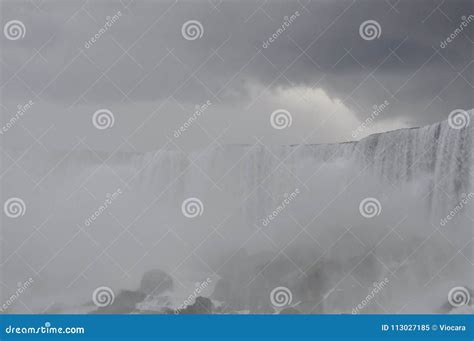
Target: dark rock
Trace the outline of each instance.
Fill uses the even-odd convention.
[[[212,314],[212,313],[214,309],[214,305],[210,299],[205,297],[198,296],[195,301],[195,303],[186,307],[186,308],[179,311],[180,314]]]

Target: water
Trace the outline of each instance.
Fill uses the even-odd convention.
[[[91,293],[99,286],[109,286],[118,296],[121,290],[139,290],[143,274],[153,269],[160,269],[173,278],[172,286],[159,294],[153,293],[140,306],[152,311],[180,306],[199,284],[210,278],[210,286],[201,294],[226,307],[219,311],[274,312],[269,294],[275,287],[284,286],[292,293],[287,306],[309,313],[349,313],[368,296],[376,283],[388,279],[387,285],[364,305],[359,313],[410,312],[438,312],[444,310],[448,292],[454,285],[472,285],[472,234],[473,204],[471,200],[473,163],[472,125],[457,130],[442,122],[427,127],[394,131],[370,136],[358,142],[323,145],[267,146],[260,144],[213,147],[186,155],[178,151],[167,150],[145,153],[97,153],[83,150],[50,153],[40,149],[27,152],[3,177],[2,197],[20,196],[26,203],[26,214],[18,219],[3,219],[2,242],[2,301],[6,301],[15,291],[18,282],[33,278],[32,286],[8,307],[7,312],[86,312],[92,310]],[[183,201],[191,197],[202,201],[202,214],[194,218],[185,217],[181,208]],[[358,206],[366,198],[374,198],[379,203],[375,217],[363,217]],[[117,194],[104,210],[99,209],[113,192]],[[24,152],[7,150],[16,161]],[[86,219],[98,211],[97,217],[86,225]],[[448,221],[442,222],[457,206],[456,213]]]

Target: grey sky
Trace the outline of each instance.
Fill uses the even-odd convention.
[[[1,10],[2,26],[11,20],[22,20],[26,29],[25,38],[13,41],[1,36],[1,63],[2,125],[15,114],[17,105],[33,100],[34,104],[15,126],[1,137],[7,146],[27,148],[46,131],[40,140],[46,148],[74,148],[80,136],[94,150],[152,150],[162,147],[192,149],[206,146],[219,136],[218,143],[255,143],[254,136],[261,137],[269,143],[319,143],[352,140],[351,134],[371,113],[373,106],[389,103],[363,135],[379,131],[429,124],[445,119],[453,109],[472,109],[473,69],[472,57],[474,23],[468,23],[452,42],[441,48],[440,43],[450,36],[473,11],[473,2],[468,0],[436,1],[389,0],[351,1],[342,0],[292,1],[19,1],[2,1]],[[93,113],[102,107],[114,113],[115,125],[107,130],[95,129],[91,121]],[[270,124],[270,114],[277,109],[287,109],[292,115],[292,126],[276,132]],[[212,103],[179,139],[173,139],[173,132],[186,122],[198,104]],[[359,34],[359,27],[365,20],[376,20],[381,28],[380,38],[365,41]],[[203,26],[202,38],[185,40],[180,29],[187,20],[198,20]],[[123,15],[87,49],[85,45],[118,10]],[[266,49],[262,45],[296,10],[300,14]]]

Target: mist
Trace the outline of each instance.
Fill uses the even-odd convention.
[[[198,151],[188,157],[178,151],[163,150],[150,153],[100,153],[81,151],[66,153],[37,153],[20,157],[22,166],[28,169],[36,186],[26,182],[22,186],[16,180],[21,174],[9,171],[3,191],[6,196],[14,192],[25,200],[27,209],[21,224],[6,222],[2,237],[10,242],[4,248],[4,282],[12,288],[33,272],[34,284],[20,299],[33,313],[53,308],[62,312],[87,312],[93,290],[104,285],[117,294],[123,290],[141,291],[142,277],[151,271],[163,272],[155,281],[158,289],[164,277],[172,284],[155,292],[146,289],[147,308],[158,314],[179,307],[195,289],[198,282],[210,281],[200,296],[208,297],[223,312],[269,313],[280,310],[270,300],[271,289],[283,286],[291,291],[291,300],[286,306],[305,313],[351,313],[377,283],[388,282],[359,313],[430,313],[442,311],[450,287],[471,283],[470,258],[472,226],[469,216],[473,211],[471,178],[472,164],[472,127],[455,130],[446,122],[418,129],[406,129],[370,136],[358,142],[327,145],[267,146],[258,140],[252,145],[227,145]],[[463,200],[462,208],[448,221],[446,217]],[[25,308],[17,301],[8,311],[21,312]],[[4,300],[12,294],[4,290]]]

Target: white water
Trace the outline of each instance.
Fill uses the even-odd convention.
[[[89,301],[95,287],[106,285],[118,292],[122,289],[137,289],[144,273],[151,269],[161,269],[174,278],[174,289],[166,293],[175,308],[195,289],[194,284],[212,278],[211,289],[203,295],[225,302],[234,310],[248,309],[252,312],[271,312],[269,294],[275,286],[286,286],[292,290],[293,302],[301,311],[330,313],[349,312],[366,297],[375,282],[388,278],[390,283],[360,312],[437,312],[445,302],[449,289],[456,285],[472,285],[472,232],[473,204],[472,200],[444,227],[439,223],[472,189],[473,154],[472,125],[457,131],[444,122],[430,126],[372,135],[358,142],[326,145],[278,146],[229,146],[198,151],[188,156],[176,151],[161,151],[154,153],[94,153],[90,151],[47,153],[41,150],[26,153],[17,163],[24,171],[13,165],[3,178],[2,199],[14,196],[23,198],[27,207],[26,215],[17,219],[3,218],[2,242],[2,302],[15,291],[17,282],[33,277],[34,283],[7,311],[12,312],[40,312],[51,305],[79,312],[79,306]],[[183,216],[180,205],[187,197],[199,197],[205,206],[202,216],[192,219]],[[381,214],[371,219],[361,217],[358,204],[366,197],[376,197],[381,203]],[[83,222],[119,187],[123,193],[89,227]],[[286,197],[298,188],[299,194],[265,227],[261,221],[279,206]],[[16,161],[23,152],[7,151]],[[41,233],[35,232],[33,226],[40,227]]]

